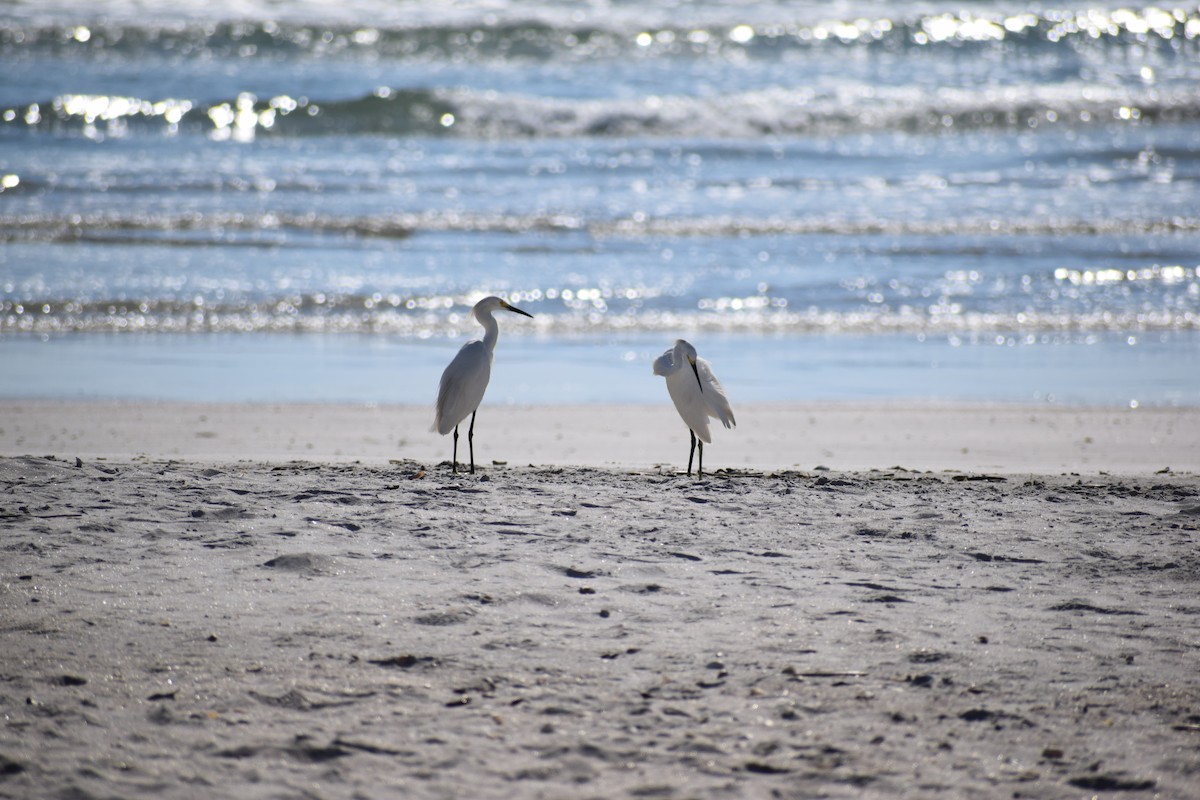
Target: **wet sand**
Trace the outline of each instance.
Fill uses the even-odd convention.
[[[736,406],[738,428],[728,431],[717,427],[713,444],[706,448],[706,466],[753,470],[806,469],[864,470],[897,467],[934,471],[957,470],[1049,474],[1062,472],[1140,474],[1166,469],[1200,472],[1200,408],[1111,409],[1046,406],[833,403],[785,406]],[[220,461],[253,460],[386,463],[390,459],[409,459],[431,464],[451,459],[452,439],[431,432],[432,408],[414,406],[44,402],[0,400],[0,455],[53,454],[66,458],[132,458],[141,456]],[[687,466],[688,433],[663,391],[663,403],[652,406],[482,406],[475,431],[477,464],[599,466],[626,469]],[[466,427],[461,427],[460,457],[467,459]]]
[[[687,440],[634,410],[606,409],[615,430],[630,430],[627,464],[607,462],[606,437],[587,434],[593,457],[544,457],[576,411],[498,410],[503,424],[476,428],[478,474],[452,476],[447,465],[414,456],[427,434],[398,428],[385,409],[112,406],[81,404],[8,404],[0,437],[0,797],[492,798],[509,797],[1193,797],[1200,782],[1200,499],[1194,412],[1061,412],[1029,421],[1030,410],[942,409],[939,427],[922,410],[818,409],[739,410],[740,430],[718,433],[703,481],[681,475]],[[742,466],[739,436],[758,437],[757,413],[818,421],[765,446],[764,466]],[[873,430],[891,430],[891,449],[854,444]],[[828,442],[829,454],[780,452],[797,442]],[[281,433],[301,451],[274,450]],[[907,415],[929,427],[901,430]],[[509,443],[543,447],[532,457]]]

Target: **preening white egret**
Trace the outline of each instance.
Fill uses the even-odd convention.
[[[668,390],[676,408],[691,433],[691,448],[689,452],[688,475],[691,476],[692,462],[699,438],[699,462],[697,476],[702,478],[703,464],[703,445],[712,441],[708,421],[710,417],[719,419],[727,429],[736,425],[734,415],[724,390],[707,361],[698,357],[696,350],[689,342],[680,339],[653,363],[653,374],[665,377]]]
[[[436,405],[436,414],[433,429],[442,435],[454,431],[454,443],[452,465],[453,472],[457,474],[457,460],[458,426],[470,413],[471,423],[468,433],[470,453],[470,473],[475,473],[473,449],[473,431],[476,411],[483,398],[489,381],[494,351],[498,337],[498,325],[493,315],[494,310],[503,309],[532,318],[532,315],[515,307],[498,297],[490,296],[481,300],[473,306],[472,314],[485,330],[483,340],[472,340],[463,345],[442,374]]]

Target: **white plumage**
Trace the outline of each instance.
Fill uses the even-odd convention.
[[[698,474],[702,474],[703,444],[712,442],[709,418],[719,419],[726,428],[735,427],[736,421],[725,390],[706,360],[698,357],[695,348],[687,341],[680,339],[653,363],[653,374],[665,377],[669,393],[678,412],[692,434],[692,450],[689,455],[688,475],[691,474],[692,457],[696,448],[696,439],[700,440],[700,457]]]
[[[481,300],[472,308],[472,316],[483,326],[485,333],[482,340],[472,340],[463,345],[443,373],[440,383],[433,429],[443,436],[454,430],[453,471],[457,473],[457,457],[458,425],[470,414],[472,419],[468,435],[470,451],[470,472],[474,474],[473,443],[473,431],[475,414],[489,383],[494,351],[498,338],[498,324],[493,315],[494,310],[503,309],[529,317],[533,316],[512,306],[500,298],[492,296]]]
[[[484,396],[489,381],[494,355],[494,348],[489,348],[482,340],[471,340],[462,346],[454,358],[444,371],[440,382],[436,408],[435,428],[440,435],[448,434],[470,414],[477,410]]]

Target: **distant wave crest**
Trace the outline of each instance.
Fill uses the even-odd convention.
[[[759,217],[720,216],[644,218],[587,219],[567,214],[475,214],[451,211],[346,217],[309,213],[293,214],[279,213],[89,214],[0,216],[0,243],[82,241],[153,245],[227,244],[245,246],[286,246],[295,235],[400,238],[433,232],[525,234],[534,231],[583,232],[593,236],[631,238],[726,237],[769,235],[905,236],[1000,236],[1132,235],[1200,232],[1200,215],[1150,219],[1043,217],[996,219],[980,217],[929,219],[846,218],[841,216]]]
[[[328,101],[282,96],[261,98],[248,94],[207,105],[184,99],[154,100],[116,96],[64,95],[27,106],[0,110],[0,129],[110,137],[142,132],[187,133],[245,140],[261,136],[303,137],[332,135],[455,136],[493,140],[578,137],[623,138],[750,138],[797,135],[834,135],[866,131],[928,132],[1167,122],[1200,121],[1200,87],[1135,92],[1114,88],[1075,86],[926,91],[849,86],[832,93],[805,89],[769,89],[721,97],[657,96],[632,99],[591,99],[544,98],[460,89],[402,90],[383,88],[357,99]]]
[[[865,131],[928,132],[1167,122],[1200,121],[1200,89],[1150,93],[1139,96],[1124,91],[1080,88],[1076,90],[943,91],[929,97],[898,91],[888,96],[876,89],[859,93],[849,90],[836,97],[819,96],[804,90],[769,90],[722,98],[654,97],[631,100],[570,100],[509,96],[464,90],[394,91],[386,88],[356,100],[324,102],[286,97],[263,99],[244,94],[230,101],[203,105],[179,99],[157,100],[109,96],[69,95],[19,108],[0,110],[0,131],[22,129],[35,133],[76,134],[92,137],[125,136],[139,132],[189,133],[245,140],[261,136],[321,136],[339,134],[409,136],[457,136],[486,139],[578,137],[711,139],[801,135],[833,135]]]

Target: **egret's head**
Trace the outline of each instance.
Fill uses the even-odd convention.
[[[481,321],[481,315],[486,314],[490,315],[493,312],[501,309],[506,310],[532,318],[532,315],[513,306],[501,298],[494,296],[490,296],[482,299],[475,304],[472,312],[476,319]]]

